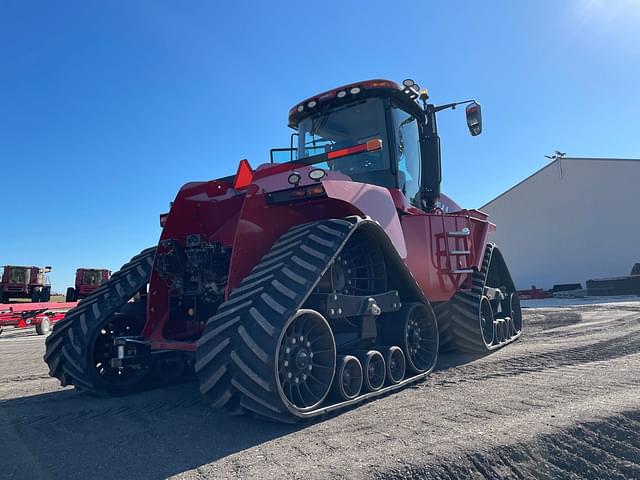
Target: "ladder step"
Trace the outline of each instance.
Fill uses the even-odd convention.
[[[471,253],[470,250],[451,250],[449,253],[452,255],[468,255]]]
[[[447,232],[448,237],[466,237],[470,235],[470,229],[465,227],[461,231],[457,231]]]
[[[451,273],[458,274],[469,274],[474,272],[474,270],[472,269],[456,269],[451,271],[453,272]]]

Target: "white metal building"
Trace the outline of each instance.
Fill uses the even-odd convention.
[[[551,288],[554,284],[582,282],[584,288],[586,279],[628,275],[634,263],[640,261],[640,160],[631,159],[577,158],[558,158],[479,209],[489,213],[491,221],[497,224],[497,231],[490,240],[496,243],[503,252],[518,289],[527,289],[534,285],[539,288]]]

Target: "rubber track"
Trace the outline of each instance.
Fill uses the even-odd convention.
[[[455,350],[455,341],[452,334],[450,304],[449,302],[433,303],[433,309],[437,319],[439,335],[439,350],[442,352],[446,352]]]
[[[209,320],[197,348],[195,369],[199,379],[201,392],[211,401],[212,406],[236,413],[248,411],[258,416],[278,421],[293,422],[323,414],[389,391],[392,387],[373,393],[365,394],[351,401],[320,408],[300,416],[291,412],[279,397],[275,368],[275,354],[279,336],[287,322],[303,304],[329,266],[354,232],[368,220],[358,222],[356,218],[326,220],[294,227],[281,237],[221,306],[217,314]],[[401,387],[426,375],[417,375],[393,387]]]
[[[110,279],[93,292],[67,313],[63,320],[55,323],[51,335],[45,340],[46,348],[44,360],[49,365],[49,375],[59,379],[62,386],[71,385],[84,389],[97,392],[99,390],[89,372],[93,366],[87,365],[86,350],[92,336],[104,321],[118,311],[132,297],[148,283],[151,274],[156,248],[152,247],[144,250],[133,258],[118,271],[113,274]]]
[[[442,320],[438,316],[438,321],[444,331],[450,330],[450,336],[444,339],[448,342],[447,346],[458,351],[481,353],[497,349],[514,341],[522,334],[521,330],[499,344],[495,339],[491,345],[487,346],[484,341],[480,330],[479,313],[481,299],[483,295],[487,276],[496,248],[494,244],[488,244],[485,250],[481,269],[472,274],[472,286],[471,291],[460,291],[455,294],[449,303],[449,307]],[[508,280],[509,286],[515,290],[510,276]]]

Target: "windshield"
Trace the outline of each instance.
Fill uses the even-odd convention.
[[[100,285],[102,278],[102,272],[98,270],[90,270],[84,272],[82,284],[87,285]]]
[[[17,268],[13,267],[8,269],[8,283],[13,284],[20,284],[24,285],[30,283],[30,269],[26,268]]]
[[[391,173],[388,149],[384,101],[379,98],[370,98],[329,110],[325,110],[302,120],[298,126],[298,158],[304,158],[360,144],[372,139],[383,139],[383,149],[379,151],[359,153],[334,160],[326,168],[346,174],[356,181],[390,187],[394,187],[394,180]]]

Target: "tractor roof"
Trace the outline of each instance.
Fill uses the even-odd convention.
[[[419,105],[403,93],[403,89],[396,83],[392,81],[383,79],[373,79],[364,81],[356,82],[341,86],[321,93],[308,98],[297,104],[290,109],[288,119],[288,125],[292,128],[297,128],[298,124],[302,119],[319,111],[322,104],[334,103],[339,104],[348,102],[358,98],[364,98],[372,95],[385,95],[392,96],[410,108],[415,108],[420,113]]]

